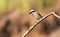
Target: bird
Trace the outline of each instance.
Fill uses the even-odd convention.
[[[40,13],[36,12],[36,10],[32,10],[34,9],[30,10],[30,13],[28,13],[32,15],[38,20],[43,17],[42,16]]]

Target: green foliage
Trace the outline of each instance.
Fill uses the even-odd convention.
[[[29,11],[32,7],[33,9],[33,6],[30,5],[34,3],[34,5],[37,3],[37,7],[34,6],[34,7],[36,10],[42,10],[46,8],[48,9],[48,10],[52,8],[55,2],[55,0],[0,0],[0,15],[7,13],[7,10],[9,10],[13,8],[22,8],[26,10],[27,11]],[[31,3],[32,1],[33,3]]]
[[[6,12],[7,10],[8,4],[8,0],[0,0],[0,16],[6,14],[4,13],[8,13]]]

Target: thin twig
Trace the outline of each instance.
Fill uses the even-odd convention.
[[[52,15],[53,15],[58,18],[60,18],[60,16],[56,15],[55,12],[52,12],[48,14],[39,20],[37,21],[38,22],[33,25],[33,27],[32,25],[26,33],[23,33],[25,34],[21,37],[26,37],[37,25],[49,16]]]
[[[60,15],[59,17],[55,12],[52,12],[54,16],[60,19]]]

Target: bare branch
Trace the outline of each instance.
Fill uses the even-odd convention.
[[[54,16],[60,19],[60,15],[59,17],[55,12],[52,12]]]
[[[26,33],[25,32],[23,36],[22,34],[22,37],[26,37],[37,25],[49,16],[52,15],[53,15],[58,18],[60,18],[60,16],[56,15],[55,12],[52,12],[48,14],[39,20],[37,21],[38,22],[33,25],[33,27],[32,25]]]

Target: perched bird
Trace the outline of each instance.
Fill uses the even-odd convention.
[[[32,14],[38,21],[41,17],[42,19],[42,17],[39,13],[34,10],[30,10],[30,13],[28,14]]]

